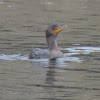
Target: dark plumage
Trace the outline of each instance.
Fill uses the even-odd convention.
[[[50,25],[46,31],[46,37],[48,48],[49,49],[42,49],[38,48],[34,49],[33,50],[29,56],[30,59],[34,59],[45,58],[53,59],[57,58],[62,57],[64,56],[62,52],[58,49],[57,42],[56,43],[57,34],[65,28],[65,26],[51,25]]]

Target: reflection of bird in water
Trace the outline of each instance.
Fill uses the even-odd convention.
[[[56,76],[57,72],[55,71],[57,71],[55,66],[56,64],[56,60],[48,60],[50,61],[49,64],[49,65],[46,75],[45,83],[46,87],[44,87],[44,88],[46,92],[46,93],[50,99],[51,100],[56,100],[56,96],[55,98],[56,93],[56,89],[55,86],[56,88],[56,83],[57,81]],[[45,99],[45,98],[44,97],[44,99]]]
[[[56,60],[50,60],[48,70],[46,74],[46,82],[45,83],[49,85],[53,86],[55,81],[56,81],[55,78],[56,70],[55,72],[56,68]]]
[[[43,49],[37,48],[33,50],[29,56],[30,59],[34,59],[47,58],[53,59],[63,57],[64,55],[63,54],[58,48],[56,40],[57,34],[61,31],[66,28],[65,26],[53,25],[51,25],[51,27],[50,25],[46,31],[46,36],[48,47],[48,49]]]

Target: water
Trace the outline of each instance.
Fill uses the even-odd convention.
[[[13,0],[15,1],[7,0],[8,1],[2,0],[0,3],[0,61],[0,100],[100,100],[100,1],[98,0],[40,0]],[[62,32],[58,36],[58,43],[60,48],[66,57],[55,60],[43,59],[38,59],[31,60],[27,58],[33,48],[47,48],[44,31],[48,25],[53,23],[68,25],[68,29]]]

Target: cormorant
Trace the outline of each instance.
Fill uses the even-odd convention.
[[[51,25],[47,28],[46,33],[46,37],[48,48],[49,49],[43,49],[37,48],[33,49],[33,50],[29,56],[29,59],[36,59],[45,58],[54,59],[59,58],[65,56],[63,54],[59,49],[57,45],[56,39],[59,32],[60,32],[66,28],[66,26],[62,26],[61,24],[61,26],[59,25],[53,24],[55,25]]]

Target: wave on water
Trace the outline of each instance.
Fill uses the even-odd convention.
[[[69,51],[69,53],[65,53],[63,54],[67,57],[59,58],[56,60],[60,62],[61,61],[66,61],[77,62],[81,62],[82,61],[78,56],[77,58],[77,54],[90,54],[92,52],[100,52],[100,47],[73,47],[69,48],[61,48],[61,50],[65,50]],[[36,62],[46,62],[50,60],[48,59],[30,59],[28,58],[28,54],[26,55],[16,54],[8,55],[4,54],[0,54],[0,60],[27,60],[28,62],[28,60]],[[72,55],[76,55],[76,57],[74,56]]]
[[[23,56],[20,54],[11,54],[13,55],[0,54],[0,59],[3,60],[28,60],[28,55],[23,55]]]
[[[93,52],[100,52],[100,47],[74,47],[70,48],[66,48],[63,50],[67,50],[74,53],[85,54],[89,54]]]

